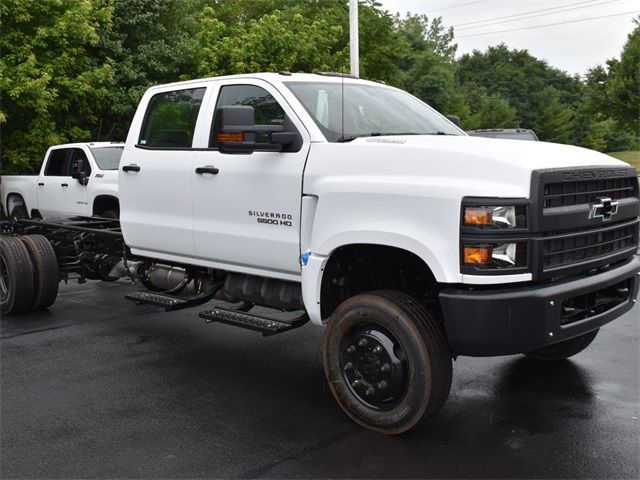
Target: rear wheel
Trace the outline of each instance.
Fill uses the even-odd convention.
[[[59,279],[59,270],[56,256],[54,251],[47,239],[42,235],[27,235],[20,238],[27,249],[34,266],[34,271],[35,275],[34,280],[35,286],[33,303],[31,308],[34,310],[42,310],[52,305],[55,301],[58,293]]]
[[[323,352],[325,371],[332,393],[343,410],[355,421],[368,429],[387,434],[397,434],[407,431],[425,417],[433,416],[447,400],[451,384],[452,370],[451,359],[442,329],[436,319],[420,304],[411,297],[401,292],[388,290],[374,292],[353,297],[342,303],[332,316],[325,331]]]
[[[30,309],[33,300],[34,286],[34,268],[28,252],[23,243],[17,237],[0,236],[0,314],[5,315],[12,313],[19,313]]]
[[[593,331],[571,339],[530,352],[524,354],[527,356],[539,360],[554,362],[566,359],[579,353],[585,349],[593,342],[599,331],[599,328]]]

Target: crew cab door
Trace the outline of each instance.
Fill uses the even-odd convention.
[[[217,82],[207,110],[207,121],[199,138],[201,150],[195,151],[191,171],[191,187],[193,194],[193,224],[196,254],[198,258],[229,269],[286,278],[300,275],[299,255],[300,212],[303,171],[310,143],[309,135],[293,111],[278,91],[268,82],[257,80],[231,80]],[[254,108],[256,125],[286,125],[287,131],[296,130],[299,137],[296,145],[286,147],[280,152],[255,151],[249,154],[221,153],[217,147],[216,119],[220,108],[235,105],[248,105]]]
[[[118,176],[120,205],[120,219],[125,240],[135,253],[151,255],[158,257],[178,260],[194,255],[192,197],[191,189],[193,153],[192,144],[199,113],[206,90],[205,86],[191,87],[165,87],[147,92],[140,105],[147,105],[143,116],[136,115],[120,163]]]
[[[73,171],[85,171],[87,180],[91,174],[91,166],[84,151],[80,148],[64,148],[51,150],[38,178],[37,198],[39,211],[44,218],[65,217],[83,215],[89,215],[91,208],[88,201],[87,186],[82,184],[71,176]]]

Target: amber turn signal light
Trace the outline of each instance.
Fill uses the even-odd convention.
[[[221,132],[217,134],[217,142],[244,142],[244,132]]]
[[[492,261],[492,247],[470,247],[464,246],[464,264],[490,264]]]
[[[464,225],[491,225],[493,222],[493,209],[486,207],[467,207],[464,211]]]

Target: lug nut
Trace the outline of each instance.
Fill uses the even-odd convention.
[[[375,390],[371,387],[370,387],[366,390],[365,394],[368,396],[370,396],[374,394],[375,392]]]
[[[387,388],[387,382],[383,380],[384,381],[381,381],[376,384],[377,388],[383,390]]]
[[[348,347],[347,352],[347,353],[351,354],[355,352],[356,351],[356,347],[352,345]]]
[[[381,352],[382,352],[382,347],[379,345],[377,346],[373,349],[373,353],[377,354]]]
[[[366,347],[368,344],[368,342],[366,338],[362,338],[358,343],[358,346],[362,348]]]
[[[344,370],[347,371],[352,369],[353,368],[353,364],[350,362],[349,362],[344,365]]]
[[[386,372],[390,371],[390,365],[387,363],[383,364],[380,368],[382,372]]]
[[[351,383],[351,385],[354,389],[355,388],[359,387],[361,382],[359,381],[361,380],[357,379],[355,380]]]

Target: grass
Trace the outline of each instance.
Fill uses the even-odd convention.
[[[620,152],[612,152],[608,153],[608,155],[628,163],[635,167],[640,171],[640,151],[624,151]]]

